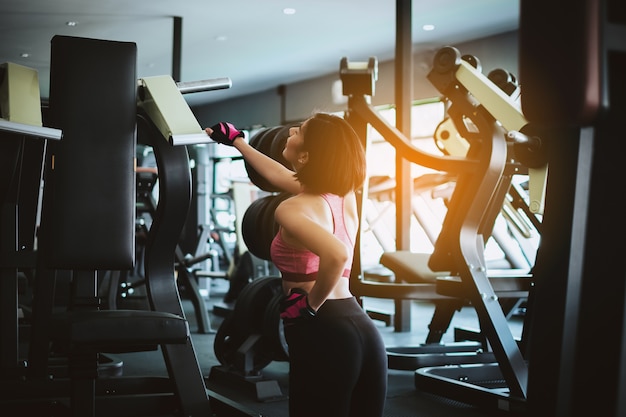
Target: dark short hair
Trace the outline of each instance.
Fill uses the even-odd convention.
[[[303,141],[303,150],[308,152],[308,163],[297,172],[296,177],[304,187],[305,191],[316,193],[330,193],[342,196],[361,187],[365,179],[366,173],[366,161],[364,148],[361,140],[349,123],[344,119],[335,115],[324,113],[316,113],[305,122],[302,129]]]

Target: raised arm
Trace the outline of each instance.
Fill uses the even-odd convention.
[[[235,128],[232,124],[223,122],[205,129],[206,133],[214,140],[219,143],[234,147],[239,151],[246,162],[258,173],[273,185],[286,192],[293,194],[298,194],[301,190],[301,185],[294,176],[294,171],[290,170],[280,163],[254,148],[249,143],[244,140],[242,132]]]

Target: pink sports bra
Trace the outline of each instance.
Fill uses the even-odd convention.
[[[294,282],[306,282],[316,280],[319,267],[319,257],[309,250],[297,249],[290,246],[282,239],[280,229],[272,241],[270,251],[272,261],[280,272],[283,280]],[[333,194],[323,194],[321,195],[330,207],[334,222],[334,229],[333,234],[352,249],[354,245],[348,233],[345,225],[343,213],[344,203],[344,198]],[[352,260],[351,255],[341,276],[349,278],[351,270]]]

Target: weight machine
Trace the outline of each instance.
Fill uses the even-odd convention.
[[[0,290],[0,332],[2,339],[0,346],[0,374],[5,376],[10,375],[18,375],[23,371],[19,358],[19,341],[27,330],[19,324],[19,316],[18,277],[21,271],[34,269],[36,264],[36,227],[34,219],[38,216],[39,190],[43,172],[42,167],[47,141],[59,141],[62,137],[62,130],[43,126],[39,87],[39,78],[36,70],[12,63],[5,63],[0,66],[0,95],[3,99],[0,103],[0,171],[0,205]]]
[[[45,181],[35,279],[28,359],[20,364],[10,343],[17,341],[12,337],[2,339],[3,357],[14,372],[3,372],[0,402],[4,411],[37,410],[41,412],[59,412],[76,416],[103,415],[154,415],[169,411],[191,416],[213,415],[215,410],[231,415],[255,415],[238,405],[206,390],[181,304],[174,274],[175,249],[190,203],[190,167],[185,145],[209,140],[196,121],[171,77],[155,77],[138,81],[135,77],[136,47],[133,43],[57,36],[52,39],[50,123],[58,129],[34,129],[36,135],[58,139],[62,130],[63,138],[48,149],[44,163]],[[138,136],[154,147],[160,176],[160,198],[147,238],[145,263],[146,285],[150,307],[146,310],[106,310],[101,308],[97,292],[97,272],[103,270],[125,270],[133,266],[135,239],[135,142]],[[160,346],[169,377],[124,377],[118,374],[104,376],[101,360],[104,353],[135,352],[155,349]],[[52,299],[56,274],[63,270],[71,274],[71,299],[67,311],[53,311]],[[2,273],[20,268],[20,254],[14,254],[2,243]],[[61,370],[51,357],[67,359]],[[8,192],[6,202],[16,203]],[[84,226],[95,220],[92,228]]]
[[[458,300],[469,300],[477,312],[482,332],[494,355],[481,357],[477,354],[459,355],[454,346],[439,346],[438,357],[446,366],[440,375],[437,366],[416,370],[415,382],[417,387],[450,394],[450,385],[456,382],[467,388],[479,373],[483,378],[504,380],[506,386],[493,390],[483,390],[487,396],[476,395],[473,385],[471,394],[464,397],[467,402],[481,401],[490,407],[494,399],[497,408],[514,409],[524,403],[526,396],[528,369],[521,347],[511,333],[499,300],[503,298],[526,296],[531,286],[532,275],[519,273],[496,275],[487,270],[484,255],[484,245],[491,234],[495,218],[502,208],[514,174],[529,173],[531,180],[531,206],[536,213],[541,212],[547,167],[541,156],[541,140],[526,132],[527,122],[508,94],[480,72],[480,64],[474,56],[461,56],[456,48],[446,47],[437,53],[429,79],[451,103],[448,112],[455,129],[470,143],[467,155],[432,155],[415,148],[399,131],[379,117],[367,100],[373,94],[377,63],[371,58],[367,65],[350,66],[345,57],[341,63],[341,74],[345,93],[349,98],[346,117],[363,139],[367,137],[366,125],[371,124],[406,160],[440,171],[452,173],[457,176],[456,184],[441,231],[432,254],[384,253],[380,261],[405,282],[389,284],[366,280],[360,268],[360,254],[356,252],[351,283],[355,295],[383,298],[420,300],[425,299],[438,302],[424,349],[425,358],[431,359],[432,346],[446,330]],[[424,280],[423,270],[431,272],[445,271],[446,275]],[[448,375],[461,368],[464,377],[447,381]],[[360,199],[368,197],[366,188]]]

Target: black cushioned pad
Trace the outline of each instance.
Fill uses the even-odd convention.
[[[428,267],[429,253],[419,253],[408,251],[384,252],[380,259],[381,264],[394,272],[397,280],[412,283],[437,283],[437,292],[441,294],[456,297],[463,295],[464,290],[459,277],[450,277],[451,273],[446,271],[433,271]],[[488,274],[489,280],[494,290],[499,293],[507,293],[512,297],[521,297],[525,296],[531,284],[532,274],[522,270],[514,269],[489,269]]]
[[[133,43],[81,38],[55,35],[51,41],[50,96],[49,101],[51,126],[63,130],[63,140],[50,144],[49,153],[54,156],[54,162],[47,165],[41,225],[40,252],[47,266],[54,269],[79,269],[126,270],[134,266],[135,224],[135,160],[136,96],[137,85],[136,66],[137,46]]]
[[[450,272],[444,271],[440,271],[436,272],[431,270],[428,266],[428,261],[431,254],[427,253],[419,253],[408,251],[397,251],[393,252],[387,252],[383,253],[380,259],[380,263],[384,266],[393,271],[396,277],[396,281],[412,283],[434,283],[438,277],[450,276]]]
[[[127,351],[132,347],[148,345],[185,343],[190,335],[188,324],[184,318],[171,313],[139,310],[96,310],[80,312],[70,312],[53,315],[51,327],[51,337],[62,344],[78,345],[84,347],[92,347],[98,350],[114,353]]]
[[[523,298],[528,296],[528,292],[532,284],[532,274],[508,272],[503,272],[493,276],[489,275],[488,279],[494,292],[501,298]],[[467,285],[463,283],[460,277],[439,277],[437,280],[437,293],[448,296],[455,297],[466,297],[468,293]]]

